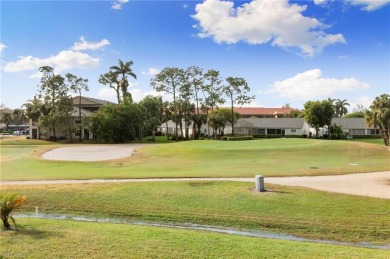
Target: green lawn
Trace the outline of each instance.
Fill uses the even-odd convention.
[[[184,177],[252,177],[257,174],[267,176],[322,175],[380,171],[390,170],[390,152],[383,146],[359,142],[306,139],[266,139],[262,140],[234,142],[201,140],[175,143],[146,145],[138,150],[131,158],[107,162],[72,162],[46,161],[39,158],[39,154],[46,150],[60,145],[29,145],[14,144],[9,140],[1,140],[1,180],[66,179],[116,178]],[[35,140],[29,140],[31,144]]]
[[[20,231],[14,231],[0,232],[0,258],[11,258],[389,258],[390,254],[389,250],[382,250],[333,245],[245,237],[199,231],[114,224],[34,219],[18,219],[22,226]]]
[[[390,243],[390,200],[322,192],[304,188],[269,185],[265,186],[272,191],[261,193],[253,192],[253,183],[213,181],[200,181],[198,182],[171,182],[103,184],[86,184],[31,186],[2,186],[2,192],[15,192],[28,196],[28,202],[20,212],[34,212],[37,206],[41,213],[110,218],[120,218],[124,219],[157,222],[190,223],[269,231],[277,233],[283,233],[310,238],[357,242],[363,242]]]

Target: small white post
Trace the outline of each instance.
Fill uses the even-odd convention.
[[[36,216],[38,216],[38,207],[36,207],[36,211],[34,212],[36,212]]]
[[[255,182],[256,190],[260,192],[261,192],[265,191],[264,184],[264,177],[260,175],[256,175],[255,178]]]

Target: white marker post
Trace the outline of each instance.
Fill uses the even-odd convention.
[[[256,175],[255,178],[255,182],[256,190],[260,192],[261,192],[265,191],[264,184],[264,177],[260,175]]]

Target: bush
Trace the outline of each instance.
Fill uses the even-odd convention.
[[[304,134],[300,135],[286,135],[283,137],[288,138],[307,138],[307,134]]]
[[[269,134],[265,135],[253,135],[254,138],[282,138],[282,135],[278,134]]]
[[[3,222],[4,227],[7,229],[11,229],[11,226],[9,222],[9,218],[12,221],[16,229],[17,229],[16,223],[13,217],[12,216],[12,211],[17,208],[23,205],[24,204],[26,200],[26,196],[21,196],[15,193],[13,194],[7,193],[5,194],[0,194],[0,217]]]
[[[170,140],[175,141],[176,140],[176,136],[174,135],[173,134],[170,138]],[[182,140],[184,139],[183,136],[179,135],[177,140],[181,141]]]
[[[253,136],[240,136],[236,137],[227,137],[227,141],[239,141],[248,140],[252,140],[254,139]],[[225,136],[221,138],[221,139],[225,137]]]
[[[161,131],[156,131],[155,134],[155,136],[163,136],[163,135]]]
[[[379,139],[383,137],[380,135],[353,135],[352,138],[355,139]]]

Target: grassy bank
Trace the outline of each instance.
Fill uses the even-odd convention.
[[[99,223],[94,223],[33,219],[19,219],[23,229],[16,232],[12,231],[2,232],[0,236],[0,256],[6,257],[37,258],[151,258],[326,258],[334,257],[341,258],[389,258],[390,251],[343,246],[254,238],[235,236],[197,231],[150,227]]]
[[[1,154],[2,180],[67,179],[114,178],[186,177],[251,177],[260,173],[265,176],[318,175],[340,174],[361,172],[385,171],[390,169],[390,152],[383,146],[359,142],[304,139],[266,139],[262,140],[235,142],[217,141],[195,141],[153,145],[147,145],[137,149],[133,156],[125,159],[102,162],[86,162],[48,161],[40,159],[40,154],[59,145],[21,145],[10,142],[1,144]]]
[[[38,206],[40,213],[78,215],[107,218],[117,218],[156,222],[191,223],[249,229],[265,230],[277,233],[283,233],[315,239],[325,239],[342,241],[363,242],[390,243],[390,223],[388,219],[390,212],[390,201],[388,200],[314,191],[309,189],[267,185],[271,191],[263,193],[253,192],[254,185],[250,183],[230,182],[216,182],[200,181],[198,182],[171,182],[108,184],[86,184],[47,186],[3,186],[2,191],[16,192],[28,196],[28,201],[21,212],[34,212]]]

